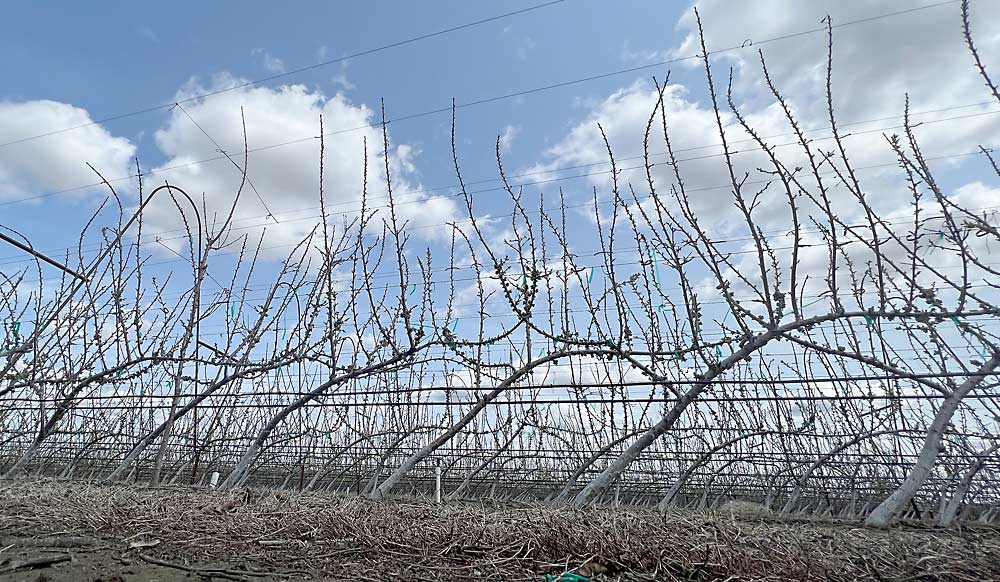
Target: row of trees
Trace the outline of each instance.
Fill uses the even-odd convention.
[[[228,214],[213,215],[181,185],[164,184],[146,193],[140,176],[138,204],[130,205],[107,183],[115,223],[81,232],[71,272],[52,283],[42,262],[2,270],[0,316],[7,337],[0,351],[0,469],[10,479],[42,471],[109,480],[204,481],[219,471],[225,488],[274,480],[301,488],[344,487],[376,499],[423,485],[435,466],[442,467],[452,497],[502,492],[538,496],[579,507],[607,499],[707,506],[729,499],[751,499],[782,512],[809,510],[866,517],[868,525],[884,527],[908,511],[932,511],[943,525],[965,514],[988,519],[997,509],[998,291],[1000,276],[990,254],[1000,238],[994,215],[961,205],[935,178],[906,110],[902,134],[885,137],[897,160],[909,203],[888,209],[864,186],[834,112],[832,47],[827,65],[828,139],[812,140],[764,66],[764,80],[796,141],[793,149],[778,149],[742,114],[730,86],[721,92],[703,41],[702,55],[732,220],[722,229],[707,219],[701,194],[685,182],[685,161],[676,156],[663,82],[645,128],[642,166],[622,169],[607,144],[610,187],[591,198],[592,229],[579,229],[563,191],[535,196],[508,180],[497,139],[497,163],[510,214],[487,214],[465,185],[452,124],[454,169],[467,217],[448,226],[447,253],[415,250],[394,189],[387,131],[357,173],[365,192],[355,212],[333,212],[323,179],[323,143],[320,137],[320,221],[277,267],[262,256],[263,241],[234,226],[233,214],[247,183],[248,155],[233,160],[243,175]],[[146,234],[143,214],[168,198],[183,222],[180,232]],[[165,273],[151,249],[168,241],[184,267]],[[745,169],[731,145],[736,136],[752,142],[757,167]],[[966,38],[977,68],[1000,104],[996,87],[979,59],[966,18]],[[1000,178],[996,160],[984,149],[983,158]]]

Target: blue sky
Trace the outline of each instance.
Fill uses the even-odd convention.
[[[0,225],[24,233],[37,247],[59,258],[77,242],[81,227],[107,196],[85,164],[91,163],[111,180],[128,176],[137,155],[153,186],[166,178],[204,200],[210,213],[225,212],[240,176],[219,154],[213,140],[235,155],[242,149],[241,112],[245,115],[250,149],[249,173],[258,192],[244,194],[236,211],[237,232],[265,238],[257,289],[268,289],[283,257],[317,224],[318,118],[325,119],[327,194],[339,210],[358,205],[362,140],[372,158],[370,194],[381,198],[380,132],[363,126],[376,120],[382,98],[390,119],[505,95],[692,55],[699,50],[690,2],[566,0],[533,11],[233,91],[235,85],[530,6],[532,2],[318,3],[187,3],[17,4],[7,8],[0,30],[4,82],[0,88],[0,144],[177,101],[184,107],[157,110],[0,147]],[[733,141],[736,171],[762,181],[766,159],[747,143],[724,99],[731,70],[734,101],[756,130],[779,149],[787,168],[805,164],[801,151],[789,146],[788,125],[763,81],[756,50],[762,50],[773,79],[817,144],[829,137],[825,97],[826,40],[821,20],[829,14],[834,28],[834,91],[837,116],[870,202],[888,219],[907,217],[910,199],[884,136],[898,132],[907,96],[920,140],[947,193],[964,207],[985,212],[1000,211],[1000,185],[975,148],[1000,146],[1000,107],[985,89],[962,42],[958,2],[761,0],[756,2],[699,0],[727,137]],[[535,209],[542,193],[551,207],[562,186],[569,206],[570,241],[580,266],[600,265],[592,196],[608,199],[607,153],[598,125],[603,128],[623,171],[620,181],[648,194],[641,166],[643,131],[657,99],[650,77],[671,75],[666,101],[674,147],[681,153],[684,176],[701,223],[753,272],[744,223],[735,212],[703,71],[695,58],[460,109],[457,142],[466,181],[473,187],[479,217],[510,214],[510,201],[496,187],[495,139],[504,135],[503,156],[514,183],[527,182],[525,206]],[[449,222],[463,220],[465,211],[455,194],[450,144],[450,116],[444,113],[391,123],[389,156],[397,194],[408,202],[400,211],[411,227],[410,264],[429,247],[439,270],[448,260]],[[146,213],[147,250],[160,274],[173,269],[182,288],[187,276],[177,209],[162,199]],[[973,1],[973,28],[982,57],[1000,74],[1000,2]],[[757,223],[779,244],[790,228],[785,198],[772,188],[756,212]],[[811,276],[810,294],[821,292],[827,251],[812,228],[798,274]],[[475,288],[467,270],[455,298],[467,308],[458,321],[477,322]],[[674,177],[664,162],[662,138],[650,142],[656,182],[666,191]],[[706,276],[699,290],[711,317],[726,321],[716,285]],[[0,273],[32,268],[21,253],[0,244]],[[846,221],[861,220],[859,206],[836,188],[831,192]],[[500,219],[484,226],[495,249],[512,238]],[[115,181],[126,206],[135,202],[134,180]],[[829,309],[814,295],[807,295],[813,310]],[[113,213],[105,210],[95,224],[113,224]],[[589,275],[595,287],[606,284],[601,272]],[[89,245],[101,240],[96,228],[87,235]],[[258,195],[277,218],[270,222]],[[476,331],[462,327],[457,334],[470,338]],[[213,278],[212,297],[223,296]],[[202,100],[198,94],[225,91]]]
[[[173,101],[175,92],[193,77],[207,79],[223,71],[244,79],[254,79],[539,3],[525,2],[496,3],[441,2],[435,3],[385,2],[365,4],[302,3],[294,9],[268,2],[233,4],[179,4],[168,8],[130,3],[106,3],[99,9],[73,2],[55,7],[39,3],[19,4],[3,26],[0,49],[6,55],[5,82],[0,99],[14,101],[49,99],[84,108],[94,120]],[[611,7],[597,1],[575,0],[283,78],[264,86],[297,83],[330,95],[340,91],[352,102],[375,108],[384,97],[390,118],[448,106],[453,96],[461,103],[620,69],[636,64],[626,57],[628,48],[649,49],[667,46],[682,5],[634,0]],[[642,74],[616,77],[463,110],[460,117],[464,164],[471,178],[494,177],[493,142],[506,126],[517,127],[517,144],[508,154],[512,165],[527,164],[580,115],[580,100],[599,99]],[[449,156],[447,114],[395,124],[392,138],[420,148],[419,173],[423,185],[431,187],[454,183]],[[132,140],[144,165],[156,165],[165,158],[152,141],[152,133],[168,116],[159,111],[108,122],[107,131]],[[43,205],[6,207],[3,215],[21,217],[18,226],[48,246],[60,239],[30,223],[40,209],[49,218],[54,207],[75,214],[73,202],[51,200]],[[46,22],[44,27],[21,26],[27,22]],[[45,139],[55,145],[62,136]]]
[[[689,3],[636,0],[611,4],[590,0],[569,0],[522,14],[288,76],[247,89],[189,103],[184,112],[159,110],[102,123],[98,135],[79,130],[0,148],[0,224],[20,230],[42,249],[65,248],[107,191],[93,188],[26,202],[15,201],[94,181],[83,162],[92,162],[110,179],[127,173],[134,154],[146,169],[211,158],[215,147],[191,124],[188,113],[230,152],[240,149],[239,108],[244,107],[252,149],[310,135],[324,106],[327,132],[370,119],[384,98],[390,118],[498,96],[694,54],[692,11]],[[538,4],[461,2],[348,4],[248,2],[170,5],[107,3],[101,5],[22,3],[10,8],[0,30],[5,79],[0,95],[0,143],[75,124],[43,111],[36,121],[24,107],[47,100],[94,121],[274,74]],[[834,35],[840,121],[884,120],[852,127],[870,134],[858,140],[858,164],[892,165],[881,131],[897,122],[907,92],[916,111],[930,111],[926,133],[931,154],[955,154],[997,141],[997,117],[962,48],[956,2],[842,27]],[[467,181],[496,178],[495,138],[504,134],[507,172],[549,179],[568,176],[561,167],[600,168],[606,157],[596,126],[602,122],[619,157],[634,157],[640,152],[642,127],[652,105],[650,75],[664,76],[669,67],[660,66],[460,110],[459,149]],[[822,34],[801,35],[769,43],[767,39],[817,29],[828,12],[838,24],[905,11],[926,4],[896,1],[802,3],[770,0],[756,3],[700,2],[711,51],[746,44],[712,58],[720,85],[732,66],[737,99],[766,134],[781,135],[769,95],[763,91],[754,48],[762,48],[776,78],[808,127],[822,127],[826,120],[822,101],[825,40]],[[402,191],[421,191],[453,184],[448,115],[440,114],[392,123],[390,135]],[[317,143],[251,156],[251,174],[277,211],[290,213],[316,204],[312,178]],[[703,75],[696,60],[670,65],[678,144],[695,158],[714,142]],[[196,165],[171,175],[171,180],[223,203],[236,177],[224,161]],[[973,16],[982,51],[988,60],[1000,53],[995,3],[974,2]],[[336,192],[337,185],[355,181],[359,141],[329,139],[327,149],[351,151],[341,175],[332,165],[333,196],[355,202],[357,194]],[[530,188],[551,195],[563,184],[571,201],[581,205],[591,198],[590,186],[607,186],[607,174]],[[941,167],[956,190],[984,176],[982,162],[948,157]],[[427,234],[462,211],[420,203],[409,216]],[[704,195],[698,203],[727,230],[725,189]],[[715,186],[720,167],[714,159],[690,165],[693,185]],[[479,195],[482,211],[499,213],[506,208],[498,192]],[[875,187],[899,192],[890,170],[872,172]],[[271,233],[286,244],[301,235],[304,227]],[[902,196],[879,196],[889,210],[906,202]],[[296,92],[296,103],[315,104],[285,118]],[[592,248],[596,241],[583,228],[579,248]],[[246,218],[263,216],[248,196]],[[166,230],[178,222],[163,215],[157,225]],[[437,248],[441,241],[423,235],[418,242]],[[133,194],[130,182],[119,182],[125,197]],[[988,200],[995,192],[988,188],[974,196]],[[289,165],[304,160],[302,173]]]

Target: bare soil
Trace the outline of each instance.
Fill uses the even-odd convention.
[[[600,508],[582,511],[523,504],[450,504],[441,506],[409,501],[378,502],[320,494],[289,494],[258,490],[214,491],[185,488],[151,488],[40,481],[36,482],[0,482],[0,581],[98,582],[239,580],[246,581],[297,580],[415,581],[420,580],[553,580],[567,571],[590,580],[681,580],[936,581],[981,582],[1000,579],[1000,532],[985,527],[952,531],[907,527],[884,531],[866,529],[854,523],[781,520],[764,516],[679,512],[664,514],[642,509]]]

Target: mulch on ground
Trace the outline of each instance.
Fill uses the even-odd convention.
[[[121,582],[135,580],[394,580],[554,580],[640,580],[909,581],[926,580],[976,582],[1000,579],[1000,532],[985,527],[955,531],[912,528],[872,530],[857,524],[781,520],[719,513],[660,512],[629,508],[596,508],[580,511],[537,504],[434,504],[405,500],[381,502],[323,494],[291,494],[257,490],[216,491],[186,488],[152,488],[42,481],[34,482],[0,482],[0,580]],[[24,562],[41,560],[33,567]]]

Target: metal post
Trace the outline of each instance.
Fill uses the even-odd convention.
[[[441,504],[442,498],[442,493],[441,480],[442,474],[441,463],[438,459],[435,469],[435,504]]]

